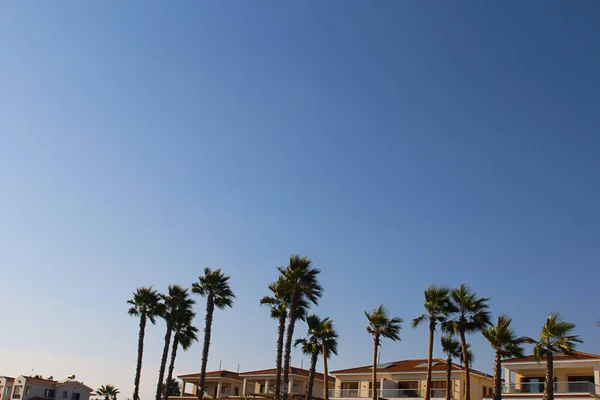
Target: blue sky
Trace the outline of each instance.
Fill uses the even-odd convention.
[[[577,325],[586,351],[600,352],[600,328],[596,328],[600,241],[600,78],[600,5],[594,1],[482,2],[243,2],[2,2],[0,6],[0,256],[4,329],[0,330],[0,374],[76,375],[92,386],[115,383],[126,398],[132,391],[138,322],[126,315],[126,301],[138,285],[153,285],[162,291],[171,283],[191,285],[206,265],[224,268],[238,297],[234,309],[216,313],[209,368],[247,369],[272,367],[276,326],[257,302],[291,253],[307,254],[321,270],[325,294],[316,313],[333,318],[340,332],[340,355],[330,362],[333,369],[369,363],[372,349],[363,312],[382,303],[405,320],[401,343],[383,343],[382,360],[425,357],[426,329],[412,330],[408,321],[422,312],[422,291],[428,284],[470,284],[477,293],[490,297],[493,314],[510,313],[520,334],[537,335],[547,313],[557,310]],[[164,323],[148,329],[142,395],[151,398],[156,380]],[[492,352],[480,336],[472,338],[477,368],[491,372]],[[201,346],[197,344],[178,358],[176,372],[199,371]],[[301,354],[294,353],[293,364],[301,364]],[[198,313],[203,314],[204,302],[198,298]]]

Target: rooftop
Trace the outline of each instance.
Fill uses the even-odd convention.
[[[426,372],[428,359],[414,359],[412,360],[402,360],[379,364],[378,364],[376,368],[378,372],[389,373],[418,372]],[[365,366],[356,367],[333,371],[330,373],[334,375],[349,374],[370,374],[372,371],[372,365],[367,365]],[[432,371],[447,371],[447,361],[438,358],[433,360]],[[465,369],[463,365],[452,363],[452,370],[457,371],[464,371]],[[492,376],[476,370],[471,369],[471,372],[477,374],[488,377]]]
[[[577,351],[574,351],[574,355],[555,355],[553,358],[554,361],[566,361],[589,360],[596,360],[600,361],[600,355],[599,355]],[[518,358],[506,359],[501,362],[504,364],[510,363],[527,362],[538,362],[532,354],[527,356]]]

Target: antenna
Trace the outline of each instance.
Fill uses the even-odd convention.
[[[303,369],[303,357],[301,360],[301,369]]]
[[[219,369],[217,370],[221,370],[222,361],[220,359],[219,365]]]
[[[237,372],[239,375],[240,365],[241,364],[238,364],[237,368]]]
[[[381,364],[381,352],[379,352],[378,359],[378,364]]]

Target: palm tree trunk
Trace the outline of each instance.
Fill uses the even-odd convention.
[[[553,361],[553,355],[550,351],[547,353],[546,372],[546,378],[544,394],[544,400],[554,400],[554,384]]]
[[[285,332],[285,326],[287,315],[286,310],[281,310],[280,309],[281,313],[279,317],[278,332],[278,336],[276,354],[276,376],[274,392],[274,399],[279,400],[281,395],[281,376],[283,349],[284,340]]]
[[[213,314],[214,312],[214,296],[211,294],[208,295],[207,301],[205,321],[204,340],[202,358],[201,373],[199,386],[198,391],[198,400],[203,400],[206,380],[206,370],[209,351],[211,334]]]
[[[377,364],[377,359],[378,351],[379,339],[378,335],[375,335],[374,338],[373,364],[372,369],[372,386],[371,390],[372,394],[372,400],[376,400],[378,399],[377,392],[377,374],[376,370]]]
[[[179,338],[177,334],[177,332],[174,336],[171,352],[171,357],[166,380],[167,390],[169,384],[172,380],[174,368],[174,364],[176,359],[177,352],[179,344]],[[168,392],[167,395],[168,397]]]
[[[431,393],[432,371],[433,354],[434,336],[436,322],[435,319],[430,317],[429,326],[429,332],[428,355],[428,359],[426,381],[426,392],[423,400],[430,400],[431,396]]]
[[[282,397],[283,400],[287,400],[288,398],[289,373],[291,353],[291,349],[292,343],[298,304],[297,293],[295,291],[290,295],[291,299],[289,313],[288,323],[286,337],[285,350],[285,354],[283,360],[284,364],[283,369],[283,374]]]
[[[493,396],[494,400],[502,400],[501,387],[501,356],[499,351],[496,351],[494,369],[494,385]]]
[[[315,375],[317,359],[318,359],[318,351],[314,351],[311,356],[311,360],[310,369],[309,379],[307,387],[306,400],[311,400],[314,386]]]
[[[163,383],[167,360],[170,344],[172,332],[172,328],[170,322],[167,322],[167,329],[164,340],[164,345],[162,357],[159,372],[159,376],[157,385],[156,400],[161,400],[162,395]]]
[[[470,389],[471,385],[470,378],[470,369],[466,339],[465,333],[462,329],[460,332],[460,337],[462,349],[464,363],[465,373],[465,400],[470,400],[471,396]]]
[[[327,347],[324,340],[323,339],[322,350],[323,357],[324,379],[324,400],[329,400],[328,376],[328,356]]]
[[[143,354],[144,341],[146,322],[147,324],[147,318],[145,313],[142,313],[140,317],[139,331],[138,340],[138,347],[137,362],[135,378],[134,383],[134,389],[133,400],[139,400],[139,389],[141,374]]]
[[[452,358],[448,357],[447,361],[446,380],[446,400],[452,400],[452,381],[451,377],[452,369]]]

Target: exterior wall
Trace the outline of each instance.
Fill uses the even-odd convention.
[[[16,386],[23,385],[21,400],[29,400],[35,397],[46,397],[45,393],[47,389],[56,390],[56,383],[50,381],[46,382],[33,379],[29,379],[25,377],[21,376],[16,378],[13,387],[13,394]]]
[[[378,391],[383,383],[383,389],[397,389],[397,382],[402,382],[417,381],[421,396],[425,395],[426,385],[426,373],[385,373],[377,371]],[[339,392],[342,388],[342,383],[359,382],[360,397],[369,397],[369,387],[371,380],[371,374],[350,375],[336,374],[335,390]],[[483,387],[493,387],[493,379],[474,374],[471,374],[471,396],[472,400],[483,399]],[[464,372],[453,371],[451,376],[452,380],[452,385],[450,390],[453,390],[455,399],[462,399],[465,389]],[[431,378],[433,382],[446,382],[446,372],[434,371]]]
[[[0,377],[0,400],[9,400],[11,396],[12,392],[12,388],[14,383],[14,379],[5,377]]]
[[[73,393],[79,393],[79,400],[89,400],[91,391],[89,390],[79,383],[74,381],[67,381],[69,382],[59,383],[57,386],[55,400],[73,400]],[[66,392],[66,397],[64,397],[64,392]]]

